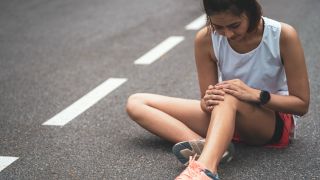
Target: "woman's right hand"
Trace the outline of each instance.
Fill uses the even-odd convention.
[[[224,99],[225,92],[224,92],[222,87],[221,86],[217,86],[209,85],[207,91],[206,89],[205,96],[203,98],[205,105],[206,111],[211,113],[214,108],[214,106],[218,105],[220,101],[223,101]]]

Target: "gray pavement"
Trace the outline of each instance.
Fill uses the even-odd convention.
[[[194,0],[142,0],[138,1],[66,0],[47,1],[43,0],[1,0],[0,5],[0,156],[12,156],[20,158],[0,172],[0,180],[34,179],[172,179],[184,169],[171,153],[171,144],[147,132],[131,121],[125,113],[125,105],[128,95],[137,92],[148,92],[180,97],[199,99],[199,92],[193,55],[193,39],[196,31],[186,31],[183,27],[202,14],[200,1]],[[236,145],[237,155],[233,161],[220,169],[221,179],[320,179],[320,155],[319,150],[320,124],[319,120],[320,88],[319,72],[320,66],[319,52],[320,46],[319,38],[320,32],[320,0],[262,0],[264,15],[293,25],[300,35],[305,52],[311,87],[311,101],[309,113],[299,121],[297,138],[289,148],[281,150],[269,149]],[[127,82],[118,88],[89,109],[63,127],[46,126],[40,125],[67,107],[107,79],[112,77],[128,78]],[[146,66],[139,66],[132,64],[135,60],[168,37],[175,35],[184,36],[185,40],[153,64]]]

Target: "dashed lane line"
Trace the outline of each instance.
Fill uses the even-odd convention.
[[[18,159],[19,159],[18,157],[2,156],[0,156],[0,172],[11,164]]]
[[[170,50],[180,43],[185,39],[183,36],[171,36],[162,42],[157,46],[152,49],[134,62],[134,64],[141,65],[148,65],[154,62],[155,61]]]
[[[63,126],[72,120],[95,104],[100,100],[127,81],[127,79],[123,78],[110,78],[104,82],[94,89],[72,104],[68,107],[42,124],[48,126]],[[182,36],[171,36],[165,40],[135,61],[134,64],[141,65],[147,65],[151,64],[184,40],[185,38]],[[198,18],[186,26],[185,27],[186,30],[197,30],[204,26],[206,22],[206,15],[203,15]],[[14,162],[20,158],[18,157],[4,156],[0,156],[0,172]]]
[[[196,19],[186,26],[185,27],[186,30],[198,30],[203,27],[206,23],[206,15],[204,14],[202,15]]]
[[[84,96],[62,111],[47,121],[42,124],[42,125],[53,126],[63,126],[72,120],[92,106],[111,92],[127,81],[127,79],[123,78],[110,78],[104,82]]]

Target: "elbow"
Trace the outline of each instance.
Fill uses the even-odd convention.
[[[309,109],[309,102],[305,102],[307,103],[304,103],[303,107],[302,105],[300,109],[299,107],[299,113],[298,111],[297,115],[302,116],[308,113]]]
[[[303,115],[307,114],[308,110],[304,110],[299,112],[295,115],[301,116],[305,116]]]
[[[296,108],[296,110],[294,114],[299,116],[303,116],[307,114],[309,110],[309,105],[310,99],[308,95],[307,97],[303,97],[297,98],[300,100],[298,101],[297,102],[295,110]]]
[[[300,116],[303,116],[308,113],[308,108],[306,108],[306,109],[302,111]]]

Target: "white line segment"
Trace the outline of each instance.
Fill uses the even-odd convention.
[[[2,156],[0,156],[0,172],[11,164],[18,159],[19,159],[18,157]]]
[[[144,55],[135,61],[134,64],[145,65],[151,64],[171,49],[175,47],[177,45],[184,40],[184,37],[182,36],[171,36],[162,42],[157,46],[152,49]]]
[[[186,30],[198,30],[203,27],[206,23],[206,16],[205,14],[201,16],[196,19],[186,26],[185,27]]]
[[[85,111],[96,103],[101,99],[107,95],[125,82],[127,81],[127,79],[121,78],[110,78],[104,82],[87,94],[59,113],[47,121],[42,124],[43,125],[59,126],[63,126]]]

